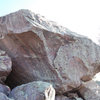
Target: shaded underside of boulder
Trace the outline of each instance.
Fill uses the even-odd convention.
[[[96,73],[100,71],[100,55],[99,50],[100,52],[100,47],[94,43],[89,39],[85,37],[72,32],[66,28],[62,27],[51,21],[46,20],[45,18],[39,15],[33,13],[27,10],[21,10],[19,11],[0,18],[0,32],[1,36],[0,43],[0,49],[2,49],[6,51],[12,59],[13,65],[13,69],[6,82],[8,84],[13,88],[14,87],[18,85],[32,81],[43,81],[51,83],[53,85],[57,92],[62,93],[69,91],[75,88],[78,88],[82,83],[83,82],[90,80]]]

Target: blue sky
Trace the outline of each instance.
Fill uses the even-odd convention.
[[[20,9],[28,9],[30,5],[31,7],[33,5],[34,6],[36,1],[39,1],[37,0],[0,0],[0,16],[10,13],[16,11]]]
[[[38,13],[44,16],[48,19],[55,21],[61,25],[66,27],[73,31],[77,32],[77,33],[85,35],[90,37],[96,40],[96,38],[100,32],[100,0],[0,0],[0,16],[2,16],[12,12],[16,11],[20,9],[29,9],[36,13]]]

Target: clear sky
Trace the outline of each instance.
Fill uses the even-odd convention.
[[[59,24],[68,28],[73,31],[77,32],[77,33],[86,35],[94,39],[95,42],[97,37],[99,33],[100,35],[100,0],[0,0],[0,16],[2,16],[9,13],[16,11],[20,9],[29,9],[36,13],[38,13],[44,16],[48,19],[58,22]]]

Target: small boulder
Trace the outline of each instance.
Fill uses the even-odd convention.
[[[21,85],[22,86],[18,86],[12,90],[9,96],[9,97],[14,99],[17,100],[55,100],[55,91],[51,84],[50,84],[46,82],[39,81],[36,81],[29,83]]]

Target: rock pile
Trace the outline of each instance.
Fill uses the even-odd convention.
[[[0,49],[5,51],[0,51],[0,83],[8,85],[12,90],[11,93],[9,88],[5,85],[1,85],[0,96],[0,100],[82,100],[98,100],[99,96],[95,95],[94,98],[92,99],[92,95],[90,95],[91,97],[87,97],[88,93],[91,91],[95,94],[96,90],[94,91],[93,89],[89,90],[88,83],[87,82],[91,80],[96,73],[100,72],[100,46],[97,45],[91,41],[91,40],[84,36],[78,35],[77,33],[73,32],[66,28],[58,25],[54,22],[53,21],[49,21],[43,17],[28,10],[20,10],[18,11],[2,17],[0,17]],[[97,89],[98,91],[98,88],[94,88]]]

